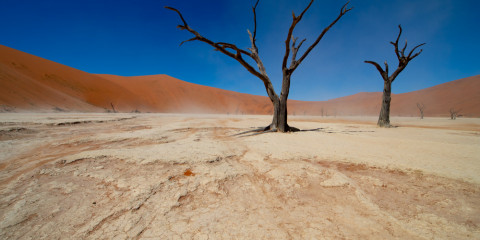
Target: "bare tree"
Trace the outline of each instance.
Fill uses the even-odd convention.
[[[111,103],[111,107],[114,113],[116,113],[115,107],[114,107],[113,103]]]
[[[320,41],[331,27],[352,8],[347,8],[348,2],[342,6],[339,14],[319,35],[310,47],[297,59],[297,55],[300,48],[306,40],[305,38],[298,43],[298,39],[292,36],[294,30],[296,26],[301,20],[303,16],[315,0],[311,0],[307,7],[297,16],[292,11],[293,20],[288,32],[285,44],[285,53],[282,64],[282,71],[283,75],[282,84],[280,95],[277,94],[267,73],[264,65],[260,58],[258,49],[256,43],[257,26],[256,15],[256,9],[260,0],[257,0],[256,4],[252,8],[253,12],[254,28],[253,33],[247,30],[250,38],[251,48],[244,50],[239,48],[234,44],[223,42],[214,42],[204,37],[189,26],[182,15],[179,10],[171,7],[164,7],[170,10],[177,12],[183,24],[178,26],[179,29],[188,31],[194,35],[194,37],[181,43],[180,45],[186,42],[197,40],[208,44],[218,51],[236,60],[251,73],[262,81],[269,97],[274,107],[272,123],[262,130],[281,131],[279,132],[297,131],[298,129],[291,127],[287,124],[287,102],[290,86],[291,75]],[[258,69],[249,64],[243,57],[249,58],[256,62]],[[291,63],[287,66],[289,58]]]
[[[419,109],[420,113],[420,118],[423,119],[424,117],[424,113],[425,105],[422,103],[417,103],[417,108]]]
[[[451,120],[455,120],[460,112],[462,110],[456,110],[456,109],[452,107],[449,111],[450,113]]]
[[[420,44],[416,46],[411,50],[407,56],[405,56],[405,51],[407,47],[407,42],[406,40],[405,45],[400,51],[398,44],[402,31],[401,25],[399,25],[399,33],[397,38],[395,42],[389,42],[394,46],[396,55],[398,59],[398,66],[396,70],[389,76],[389,67],[386,60],[384,63],[385,70],[377,63],[373,61],[364,61],[367,63],[374,65],[379,72],[384,81],[384,86],[381,109],[377,125],[381,127],[390,127],[390,121],[389,117],[390,113],[391,91],[391,86],[396,77],[403,71],[410,61],[416,57],[421,53],[423,49],[420,49],[420,51],[414,54],[414,51],[419,47],[425,44],[425,43]]]

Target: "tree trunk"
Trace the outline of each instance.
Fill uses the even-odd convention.
[[[389,117],[390,113],[391,93],[391,86],[392,82],[388,80],[384,80],[384,88],[382,100],[382,105],[377,125],[381,127],[390,127],[390,121]]]
[[[279,99],[275,101],[273,101],[274,110],[272,124],[266,128],[266,130],[270,130],[282,132],[287,132],[293,130],[288,126],[287,121],[287,100],[285,99],[283,100]]]

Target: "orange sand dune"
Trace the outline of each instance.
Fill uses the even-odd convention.
[[[480,75],[470,77],[449,82],[417,91],[395,95],[392,99],[392,114],[395,115],[408,116],[413,113],[414,117],[418,111],[416,104],[418,102],[423,102],[425,106],[425,112],[426,116],[449,116],[449,108],[461,109],[460,114],[467,117],[480,117]]]
[[[0,89],[0,104],[20,109],[31,110],[49,110],[53,108],[76,111],[104,111],[104,108],[111,109],[111,102],[117,108],[122,111],[127,111],[134,108],[140,103],[136,95],[115,83],[85,72],[60,64],[0,45],[0,82],[2,87]]]
[[[201,113],[251,114],[264,114],[271,112],[272,106],[269,100],[265,97],[239,93],[200,85],[182,81],[166,75],[159,75],[132,77],[124,77],[112,75],[97,75],[103,78],[111,81],[135,93],[146,107],[140,106],[139,110],[143,111],[160,112]]]
[[[11,110],[20,111],[24,110],[31,111],[59,110],[89,112],[101,112],[111,109],[112,103],[117,111],[128,112],[135,111],[148,112],[201,113],[246,114],[272,114],[272,106],[268,97],[239,93],[185,82],[166,75],[159,75],[132,77],[98,74],[91,74],[16,50],[0,45],[0,111]],[[480,75],[454,81],[417,91],[392,96],[392,116],[418,116],[417,102],[425,103],[425,116],[448,116],[449,108],[461,109],[460,114],[470,117],[480,117]],[[289,100],[289,115],[310,115],[343,116],[349,115],[364,116],[378,115],[380,108],[381,92],[362,93],[330,100],[313,102]],[[379,78],[379,85],[383,84]]]
[[[467,117],[480,117],[480,75],[457,80],[420,90],[407,93],[397,94],[392,94],[391,111],[391,116],[419,116],[419,111],[416,104],[422,102],[425,106],[425,116],[449,116],[449,112],[450,108],[460,110],[460,114]],[[330,116],[335,115],[346,116],[344,115],[363,116],[374,116],[379,114],[380,110],[382,96],[382,92],[376,92],[366,93],[364,92],[353,95],[330,100],[323,102],[295,102],[293,110],[301,113],[305,112],[316,115],[320,115],[323,108],[324,115]],[[383,84],[379,78],[379,84]]]

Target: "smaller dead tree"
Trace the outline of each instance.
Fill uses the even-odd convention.
[[[112,102],[111,104],[111,107],[114,113],[117,113],[117,111],[116,111],[114,106]]]
[[[425,105],[422,103],[417,103],[417,108],[419,109],[420,113],[420,118],[423,119],[424,117],[424,113]]]
[[[390,42],[394,47],[395,51],[398,61],[398,66],[396,70],[389,76],[389,66],[386,61],[384,62],[385,70],[377,63],[373,61],[364,61],[367,63],[374,65],[379,72],[381,76],[384,81],[384,87],[382,101],[382,105],[377,125],[381,127],[390,127],[390,121],[389,117],[390,113],[391,93],[391,87],[393,82],[398,75],[405,69],[409,62],[419,55],[423,51],[420,49],[418,53],[414,53],[417,48],[425,44],[425,43],[420,44],[416,46],[405,56],[405,51],[407,47],[407,40],[404,46],[400,51],[399,46],[399,41],[402,31],[401,25],[399,25],[399,33],[395,42]]]
[[[449,109],[451,120],[456,120],[456,119],[458,115],[461,110],[457,110],[454,108],[450,108],[450,111]]]

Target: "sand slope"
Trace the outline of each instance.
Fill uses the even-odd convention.
[[[43,110],[62,110],[87,112],[111,110],[111,102],[118,111],[127,112],[135,111],[150,112],[203,113],[245,114],[271,114],[272,108],[270,101],[267,97],[245,94],[189,83],[164,75],[129,77],[91,74],[0,45],[0,103],[0,112],[13,109],[34,111]],[[425,103],[425,116],[448,116],[448,110],[453,107],[461,110],[460,114],[470,117],[480,117],[480,76],[473,76],[417,91],[392,96],[392,116],[418,116],[417,102]],[[289,100],[289,115],[360,116],[375,116],[380,112],[381,92],[360,93],[327,101],[311,102]],[[379,78],[379,87],[383,84]]]
[[[152,108],[144,110],[155,112],[197,113],[254,114],[263,114],[268,112],[272,108],[269,100],[265,97],[239,93],[190,83],[176,79],[167,75],[159,75],[132,77],[124,77],[112,75],[96,75],[113,82],[135,93],[141,101]]]
[[[81,111],[104,111],[104,108],[111,108],[110,103],[113,103],[119,110],[130,111],[140,104],[136,95],[115,83],[85,72],[38,57],[0,45],[0,82],[2,86],[0,89],[0,104],[6,105],[22,109],[33,110],[47,110],[55,107],[66,110]]]
[[[392,94],[391,111],[391,116],[419,116],[419,111],[416,104],[422,102],[425,106],[425,116],[448,117],[450,108],[461,109],[460,114],[469,117],[480,117],[480,75],[471,77],[457,80],[420,90],[401,94]],[[381,92],[364,92],[353,95],[339,98],[323,102],[299,102],[294,105],[298,115],[305,111],[312,114],[321,115],[322,108],[325,115],[333,116],[334,115],[344,116],[348,115],[359,116],[375,116],[379,114],[380,110],[382,96]],[[379,88],[383,84],[379,78]],[[395,82],[391,88],[395,89]]]

